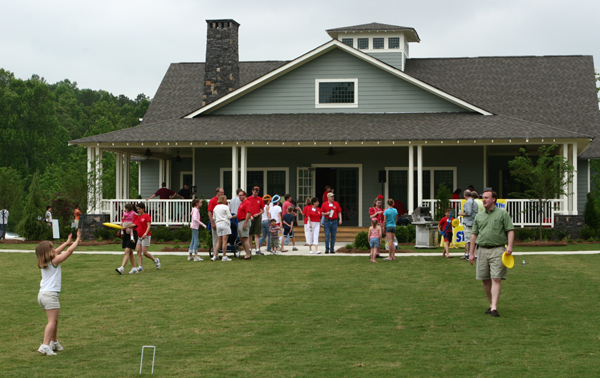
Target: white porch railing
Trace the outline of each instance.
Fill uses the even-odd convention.
[[[550,227],[554,227],[554,215],[557,214],[565,213],[565,205],[563,201],[559,199],[553,199],[543,205],[543,212],[539,211],[537,201],[526,199],[506,199],[506,210],[512,219],[515,227],[538,226],[542,218],[542,226]],[[436,199],[428,199],[422,201],[422,206],[428,207],[433,210],[437,201]],[[451,200],[451,206],[454,210],[455,215],[461,208],[462,200]]]
[[[137,203],[143,202],[146,207],[146,211],[151,217],[153,225],[162,225],[166,226],[175,225],[188,225],[191,221],[191,200],[174,199],[170,200],[148,200],[150,201],[131,199],[122,199],[118,200],[101,200],[101,212],[110,215],[110,222],[117,223],[121,222],[126,203],[134,204],[134,208]]]

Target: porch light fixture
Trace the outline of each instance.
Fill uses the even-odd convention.
[[[153,155],[150,149],[148,147],[147,150],[146,150],[144,155],[146,158],[146,160],[150,159],[152,156]]]

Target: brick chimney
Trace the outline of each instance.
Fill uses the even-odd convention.
[[[207,36],[206,55],[205,72],[203,92],[203,107],[228,94],[239,87],[239,61],[238,38],[238,30],[240,25],[235,21],[231,19],[224,19],[222,20],[206,20],[207,24]]]

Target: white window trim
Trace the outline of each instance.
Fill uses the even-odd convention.
[[[186,175],[192,175],[193,178],[193,171],[180,171],[180,188],[183,188],[184,182],[183,178],[185,174]],[[192,184],[193,185],[194,185],[193,181]]]
[[[267,192],[267,171],[285,171],[286,178],[285,179],[285,193],[280,194],[281,197],[289,192],[289,167],[259,167],[255,168],[248,168],[247,172],[263,171],[263,182],[261,188],[266,195]],[[231,172],[233,170],[229,167],[226,168],[221,166],[220,171],[220,187],[224,187],[224,172],[227,171]],[[241,168],[238,168],[238,172],[241,171]],[[235,190],[236,188],[232,189]]]
[[[457,167],[423,167],[422,170],[431,172],[430,177],[430,188],[429,199],[435,199],[435,189],[434,185],[435,179],[433,172],[436,171],[453,171],[453,188],[449,190],[454,191],[457,187]],[[389,171],[408,171],[408,167],[385,167],[386,175],[386,181],[384,189],[384,197],[387,198],[389,197],[389,192],[388,188],[389,182]],[[413,169],[416,170],[416,167]]]
[[[315,79],[315,108],[358,108],[358,78],[353,78],[345,79]],[[333,82],[354,82],[354,103],[327,103],[323,104],[319,103],[319,87],[320,83],[329,83]]]

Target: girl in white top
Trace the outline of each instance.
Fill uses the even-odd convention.
[[[282,210],[280,205],[280,201],[277,201],[277,202],[271,205],[270,211],[271,219],[275,219],[277,225],[281,227],[283,223],[282,222],[282,214],[281,216]],[[283,248],[283,238],[281,235],[279,244],[280,246],[280,250],[284,249]],[[270,252],[274,253],[277,251],[272,251]]]
[[[214,207],[213,214],[213,221],[215,222],[218,239],[212,260],[215,261],[218,259],[218,253],[220,248],[222,248],[222,261],[232,261],[226,256],[228,236],[231,234],[230,219],[233,217],[227,204],[227,198],[224,194],[218,197],[218,204]]]
[[[41,270],[42,276],[38,297],[38,301],[42,308],[47,312],[48,323],[45,329],[43,342],[38,351],[43,354],[48,355],[56,355],[55,351],[61,351],[64,349],[57,340],[57,325],[60,306],[58,298],[61,287],[62,276],[60,264],[68,258],[74,251],[78,245],[81,235],[81,230],[77,230],[77,239],[72,244],[72,234],[69,235],[67,241],[55,249],[53,245],[50,241],[44,241],[38,244],[36,251],[38,266]],[[66,252],[62,252],[70,243],[71,245]]]
[[[269,229],[271,216],[270,213],[270,202],[271,196],[267,194],[267,195],[263,196],[263,200],[265,205],[263,210],[264,210],[261,216],[261,223],[262,235],[259,241],[259,246],[257,254],[261,254],[260,249],[265,241],[266,239],[267,243],[266,246],[267,252],[271,252],[270,245],[270,241],[271,241]]]

